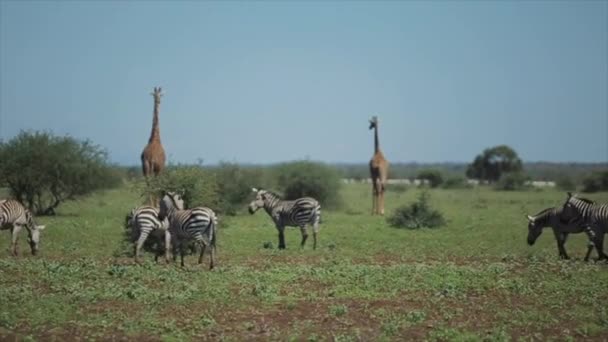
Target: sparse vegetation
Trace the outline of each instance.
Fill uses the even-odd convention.
[[[219,267],[212,272],[193,263],[182,269],[177,265],[154,264],[150,255],[138,266],[127,256],[111,256],[122,237],[124,214],[142,199],[128,187],[110,190],[59,206],[57,216],[38,219],[45,226],[41,255],[13,258],[6,253],[0,257],[0,340],[93,339],[198,340],[223,338],[229,340],[396,340],[442,340],[571,339],[600,340],[608,333],[605,286],[608,276],[602,264],[586,264],[581,260],[586,250],[586,238],[580,234],[569,237],[568,248],[574,260],[559,261],[552,235],[544,233],[533,248],[525,244],[527,222],[521,212],[531,212],[563,202],[563,192],[549,189],[541,192],[497,191],[482,186],[467,190],[428,189],[433,207],[449,217],[444,229],[391,229],[386,221],[370,215],[371,192],[368,184],[344,185],[340,191],[353,215],[341,210],[325,210],[318,250],[297,248],[301,234],[293,229],[286,231],[288,250],[264,249],[264,242],[272,242],[277,232],[265,216],[238,213],[221,219],[230,226],[219,230]],[[414,190],[401,193],[387,192],[387,210],[391,212],[402,203],[415,202],[421,191]],[[608,192],[589,195],[592,200],[608,202]],[[8,243],[8,235],[0,234],[0,244]]]
[[[587,177],[583,181],[583,192],[589,192],[608,191],[608,171],[598,171],[593,173]]]
[[[439,186],[443,183],[443,178],[440,171],[431,169],[427,169],[429,170],[423,170],[418,173],[417,177],[418,179],[427,180],[429,183],[430,187],[435,188]]]
[[[420,228],[435,228],[443,226],[445,224],[445,220],[442,214],[438,211],[430,207],[429,200],[430,195],[426,190],[420,193],[417,201],[406,206],[402,206],[395,209],[394,213],[387,219],[390,225],[399,228],[417,229]]]

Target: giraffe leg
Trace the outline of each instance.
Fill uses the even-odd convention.
[[[377,212],[377,203],[378,197],[377,188],[375,180],[372,180],[372,199],[372,215],[375,215]]]
[[[379,213],[380,215],[384,215],[384,197],[385,193],[384,189],[384,185],[381,185],[379,196],[380,197],[379,206]]]

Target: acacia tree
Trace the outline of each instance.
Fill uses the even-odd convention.
[[[108,164],[107,159],[107,154],[103,149],[87,140],[80,141],[68,136],[64,137],[58,137],[46,132],[22,132],[9,141],[0,143],[0,176],[1,182],[7,185],[13,197],[28,207],[35,213],[51,215],[60,204],[66,200],[88,194],[97,189],[119,185],[120,179]]]
[[[513,149],[505,145],[500,145],[494,147],[485,149],[481,154],[476,156],[472,163],[468,165],[466,172],[467,177],[476,179],[485,180],[491,182],[497,182],[504,173],[512,173],[521,172],[523,169],[521,160]]]

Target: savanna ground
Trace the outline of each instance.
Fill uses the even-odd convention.
[[[145,263],[136,266],[121,246],[125,213],[142,200],[128,187],[101,193],[82,201],[62,205],[57,216],[38,219],[48,227],[43,233],[41,255],[30,257],[24,233],[21,237],[21,255],[16,259],[3,252],[0,258],[0,340],[140,339],[145,340],[338,340],[607,340],[608,331],[608,265],[582,262],[587,243],[584,236],[571,236],[566,247],[573,260],[560,262],[552,233],[547,229],[533,248],[526,245],[527,222],[523,215],[562,203],[566,195],[557,191],[499,192],[484,188],[456,190],[431,190],[431,204],[443,212],[449,223],[440,229],[405,230],[389,227],[383,217],[370,217],[371,195],[367,185],[347,185],[342,190],[346,205],[341,211],[324,210],[319,249],[313,251],[310,244],[301,251],[299,230],[287,230],[287,250],[265,249],[264,244],[269,241],[277,247],[277,232],[264,212],[221,218],[219,237],[219,268],[208,272],[208,256],[203,265],[196,265],[197,256],[187,256],[185,270],[174,264],[154,264],[152,254],[145,254]],[[386,202],[388,214],[398,205],[414,201],[420,190],[410,188],[405,192],[389,192]],[[4,252],[9,244],[9,233],[2,231],[0,243]],[[608,201],[608,193],[587,196],[595,200]]]

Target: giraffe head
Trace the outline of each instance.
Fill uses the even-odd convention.
[[[163,97],[162,88],[160,87],[154,87],[154,89],[152,93],[150,94],[153,96],[155,104],[160,104],[161,100],[162,95]]]
[[[369,128],[370,130],[377,127],[378,121],[378,120],[377,116],[374,116],[369,120],[370,124]]]

